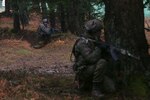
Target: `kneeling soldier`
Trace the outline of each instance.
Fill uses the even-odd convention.
[[[104,59],[101,48],[97,45],[95,41],[101,41],[100,38],[101,31],[103,27],[103,25],[101,21],[97,19],[93,19],[95,20],[91,20],[86,23],[85,24],[86,34],[78,39],[74,45],[72,53],[74,54],[75,58],[75,62],[73,66],[73,68],[75,72],[76,76],[75,77],[75,81],[78,82],[78,90],[79,88],[80,92],[84,92],[90,90],[93,96],[99,97],[103,97],[104,96],[102,93],[101,89],[101,85],[104,79],[105,70],[107,66],[107,61]]]
[[[43,19],[41,24],[39,26],[37,31],[38,39],[37,44],[32,47],[36,48],[40,48],[42,47],[47,43],[48,43],[49,40],[51,36],[51,27],[50,29],[48,19],[44,18],[46,19]]]

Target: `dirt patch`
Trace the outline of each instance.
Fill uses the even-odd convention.
[[[30,43],[29,42],[24,40],[8,39],[1,40],[0,45],[0,53],[2,56],[0,59],[1,62],[0,63],[1,68],[5,68],[3,67],[10,68],[16,68],[21,66],[34,67],[48,67],[53,66],[57,64],[57,65],[61,65],[61,66],[65,65],[67,66],[71,64],[70,59],[70,55],[72,48],[73,43],[74,45],[75,38],[71,37],[69,38],[71,39],[67,38],[61,39],[59,38],[46,45],[46,46],[40,49],[36,49],[32,48]]]
[[[31,47],[31,44],[29,40],[25,36],[21,39],[17,37],[11,38],[1,39],[0,46],[0,56],[1,54],[0,63],[0,70],[1,68],[0,75],[1,73],[0,80],[0,99],[9,100],[9,99],[14,100],[32,100],[62,100],[62,98],[65,100],[81,100],[82,96],[77,95],[76,91],[73,88],[73,84],[74,76],[71,65],[73,64],[70,61],[70,54],[72,49],[72,45],[73,45],[75,41],[75,37],[73,36],[67,37],[67,39],[65,35],[64,36],[60,38],[56,38],[44,47],[40,49],[35,49]],[[90,98],[92,97],[88,97],[86,98]]]

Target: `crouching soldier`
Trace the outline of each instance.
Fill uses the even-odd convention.
[[[102,23],[100,20],[96,19],[92,20],[91,20],[86,23],[85,22],[85,27],[86,31],[85,35],[79,38],[74,45],[73,50],[72,52],[75,58],[75,62],[73,66],[73,70],[74,70],[76,75],[75,78],[75,82],[79,83],[78,84],[78,88],[80,92],[82,92],[91,91],[92,95],[98,97],[103,97],[104,95],[102,94],[101,87],[102,84],[104,79],[105,72],[107,65],[107,61],[104,59],[101,48],[96,44],[96,41],[100,42],[101,41],[100,38],[101,31],[103,27]]]
[[[38,35],[37,39],[37,43],[32,47],[35,48],[40,48],[44,46],[44,45],[48,43],[49,40],[50,42],[51,34],[51,27],[50,29],[48,19],[44,18],[46,19],[43,19],[41,24],[39,26],[37,32],[37,37]]]

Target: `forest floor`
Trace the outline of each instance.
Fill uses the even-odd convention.
[[[12,18],[0,18],[0,57],[0,94],[0,100],[93,100],[95,99],[88,94],[84,95],[80,95],[75,91],[73,81],[74,83],[74,74],[72,70],[72,63],[70,60],[70,56],[72,49],[72,47],[76,39],[76,37],[68,33],[58,33],[62,35],[59,37],[54,38],[51,42],[44,47],[40,49],[36,49],[32,48],[32,44],[34,43],[35,33],[38,26],[40,22],[40,17],[39,17],[35,14],[33,14],[31,18],[30,24],[25,28],[25,30],[17,34],[12,33],[11,31],[13,24]],[[107,100],[121,100],[122,97],[119,97],[117,94],[116,97],[109,95],[104,99]],[[150,32],[145,32],[149,45],[150,43]]]

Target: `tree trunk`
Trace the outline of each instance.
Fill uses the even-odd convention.
[[[19,32],[20,30],[20,23],[19,12],[19,8],[17,0],[12,3],[14,3],[12,7],[13,9],[13,28],[14,32]]]
[[[60,12],[60,16],[61,30],[63,32],[67,32],[66,23],[65,10],[64,6],[61,2],[59,5],[59,12],[60,10],[59,14]]]
[[[10,0],[5,0],[5,11],[6,15],[10,15]]]
[[[42,14],[43,17],[47,17],[47,12],[46,1],[41,0],[41,2]]]
[[[39,12],[40,11],[40,7],[39,2],[41,1],[37,0],[32,0],[32,10]]]
[[[130,75],[134,75],[133,74],[138,72],[144,75],[145,68],[148,68],[149,66],[149,62],[148,47],[146,39],[144,32],[144,19],[143,4],[143,0],[104,0],[105,6],[105,19],[104,17],[105,31],[106,41],[111,44],[115,46],[115,47],[122,48],[129,51],[131,53],[135,56],[139,56],[141,58],[138,60],[132,57],[122,55],[120,59],[120,62],[124,78],[124,79],[127,83],[127,79],[128,80]]]
[[[51,28],[54,29],[55,29],[56,25],[56,20],[55,11],[52,9],[50,12],[50,20]]]
[[[68,27],[71,33],[76,34],[76,33],[77,27],[76,29],[77,23],[77,12],[76,7],[77,9],[77,3],[75,3],[79,0],[71,0],[73,1],[69,1],[68,8],[68,13],[67,11],[68,15]]]
[[[13,26],[14,32],[19,32],[21,28],[20,27],[20,26],[19,13],[16,11],[15,10],[13,17],[14,15],[14,19]]]
[[[84,1],[81,0],[73,0],[69,2],[68,7],[68,13],[67,11],[68,15],[68,27],[71,32],[71,33],[79,35],[80,34],[83,32],[83,26],[84,18],[84,14],[81,8],[82,8],[82,7],[81,3]]]

